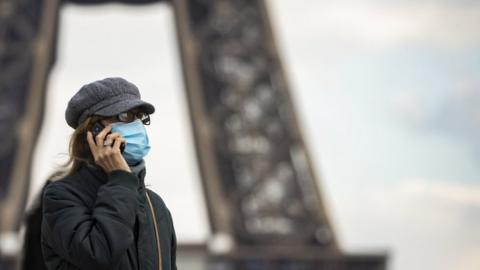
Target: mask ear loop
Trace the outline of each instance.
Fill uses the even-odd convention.
[[[144,125],[150,125],[150,116],[149,114],[145,114],[145,118],[141,119],[143,118],[138,117],[142,122]]]

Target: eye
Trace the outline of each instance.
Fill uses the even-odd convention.
[[[130,122],[132,120],[132,116],[131,113],[127,112],[123,112],[119,114],[118,113],[117,117],[119,121],[124,122]]]

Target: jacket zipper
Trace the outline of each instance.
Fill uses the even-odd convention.
[[[154,228],[155,232],[156,240],[158,255],[158,269],[161,270],[162,270],[162,266],[161,247],[159,235],[159,232],[158,227],[157,220],[153,206],[149,195],[148,194],[147,190],[146,192],[146,196],[149,206],[154,224]]]

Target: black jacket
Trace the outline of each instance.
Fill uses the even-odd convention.
[[[152,191],[145,188],[144,182],[145,170],[141,171],[138,176],[128,172],[118,170],[107,174],[97,166],[83,166],[78,172],[48,185],[43,194],[43,213],[41,230],[42,252],[47,269],[63,270],[77,269],[94,270],[98,269],[135,270],[176,270],[176,241],[172,218],[169,211],[160,197]],[[146,193],[147,191],[154,209],[160,242],[161,258],[159,260],[154,222]],[[158,266],[160,260],[162,268]]]

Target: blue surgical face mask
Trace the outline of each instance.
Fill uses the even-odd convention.
[[[136,120],[129,123],[125,123],[121,122],[113,123],[111,131],[118,133],[125,139],[127,143],[123,152],[123,156],[129,165],[134,165],[141,161],[148,153],[150,149],[149,140],[147,135],[146,130],[141,120]]]

